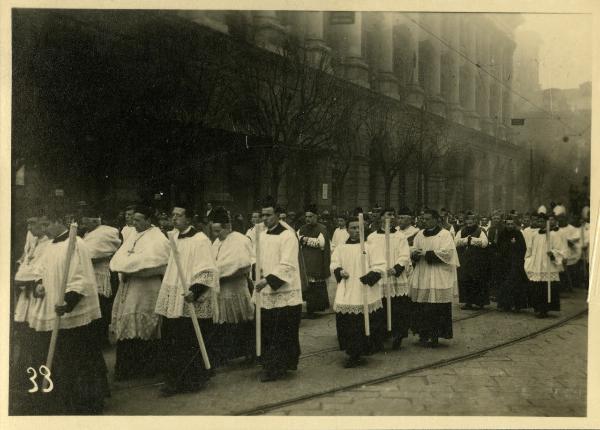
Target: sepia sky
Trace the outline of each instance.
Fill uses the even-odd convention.
[[[525,21],[516,30],[531,30],[537,32],[542,41],[539,58],[540,64],[540,83],[542,88],[577,88],[582,82],[591,80],[592,69],[591,48],[592,38],[591,15],[543,14],[524,14]]]

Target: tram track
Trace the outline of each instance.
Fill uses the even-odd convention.
[[[418,366],[398,372],[391,373],[387,375],[337,387],[284,400],[263,405],[257,407],[234,412],[231,414],[235,416],[245,416],[262,415],[268,412],[299,403],[333,394],[358,388],[369,385],[375,385],[397,379],[422,371],[447,366],[459,362],[471,360],[482,356],[491,351],[509,346],[535,337],[569,323],[587,314],[589,310],[585,309],[574,314],[566,318],[530,333],[507,340],[488,347],[454,357],[444,359],[422,366]],[[455,321],[470,319],[492,311],[489,309],[479,313],[478,315],[470,315],[464,318],[455,320]],[[315,352],[310,355],[315,355],[322,352]]]
[[[117,392],[154,386],[155,387],[161,386],[165,382],[161,381],[153,381],[151,382],[121,386],[113,386],[110,391]],[[324,348],[316,351],[308,352],[302,355],[298,358],[301,360],[321,355],[339,351],[339,346],[335,346]],[[471,314],[459,318],[453,319],[453,324],[458,322],[475,318],[495,311],[495,310],[491,308],[476,311]],[[227,367],[216,370],[219,374],[222,371],[227,371]],[[235,370],[243,371],[248,369],[238,369]],[[336,314],[330,314],[334,316]],[[248,367],[250,370],[252,367]]]

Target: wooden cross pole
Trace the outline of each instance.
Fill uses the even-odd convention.
[[[362,276],[366,275],[367,271],[365,244],[364,219],[364,215],[361,213],[358,214],[359,222],[359,231],[361,254],[361,266]],[[368,297],[368,286],[364,284],[363,289],[363,308],[364,318],[365,332],[366,336],[370,336],[370,324],[369,320]]]
[[[388,271],[391,267],[390,235],[390,219],[386,216],[384,226],[385,224],[385,246],[386,268],[386,280],[385,284],[386,292],[386,296],[387,328],[388,332],[392,332],[392,318],[391,295],[391,284],[392,280],[388,273]]]
[[[68,241],[66,257],[63,269],[63,276],[59,288],[56,304],[63,304],[70,270],[72,257],[75,250],[78,226],[74,222],[70,224]],[[60,316],[56,315],[54,322],[49,348],[46,361],[46,366],[50,372],[51,371],[56,348],[60,325]],[[43,388],[47,389],[49,384],[46,377],[44,379]],[[52,299],[49,296],[48,299]]]
[[[255,314],[256,336],[256,356],[261,357],[261,347],[262,343],[261,334],[261,313],[262,299],[261,292],[254,290],[255,298],[255,308],[256,316]],[[254,281],[255,285],[262,278],[261,273],[262,269],[260,255],[261,250],[260,246],[261,222],[255,226],[255,270]]]
[[[203,361],[206,369],[210,369],[211,367],[201,331],[197,317],[194,304],[189,302],[186,302],[200,349]],[[178,276],[183,296],[187,294],[186,288],[188,284],[181,266],[180,257],[175,240],[173,235],[169,235],[169,240],[178,272]]]

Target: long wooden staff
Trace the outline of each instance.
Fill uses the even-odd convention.
[[[364,224],[364,217],[362,213],[358,213],[359,225],[359,232],[361,252],[361,271],[363,276],[366,275],[367,269],[366,260]],[[364,284],[363,291],[363,308],[364,318],[365,332],[366,336],[370,336],[370,324],[369,320],[368,297],[368,286]]]
[[[78,227],[76,223],[71,223],[70,226],[66,258],[63,271],[63,276],[58,291],[57,304],[63,304],[64,300],[65,292],[67,285],[69,272],[70,270],[72,257],[75,250],[77,231]],[[60,325],[60,316],[56,315],[54,322],[49,348],[46,361],[46,367],[51,371],[56,348]],[[45,377],[44,379],[43,388],[48,388],[49,383]]]
[[[390,237],[390,219],[386,217],[384,225],[385,225],[385,246],[386,268],[386,281],[385,285],[386,289],[386,294],[387,328],[388,332],[392,332],[392,318],[391,295],[391,284],[392,280],[388,273],[388,271],[391,267]]]
[[[262,297],[261,292],[254,289],[255,299],[255,313],[256,311],[255,319],[256,331],[256,356],[260,357],[262,352],[261,321],[261,315]],[[261,273],[262,270],[260,256],[260,244],[261,222],[255,226],[255,268],[254,281],[255,285],[262,278]]]
[[[194,304],[190,302],[186,302],[191,318],[194,329],[196,335],[203,360],[206,369],[210,369],[211,367],[201,331],[197,317]],[[186,287],[188,284],[181,266],[180,257],[173,235],[169,235],[169,240],[178,273],[179,282],[184,296],[187,294]]]
[[[551,221],[547,220],[546,225],[546,234],[547,250],[549,253],[550,249],[550,222]],[[549,279],[547,282],[547,302],[551,304],[551,282]]]

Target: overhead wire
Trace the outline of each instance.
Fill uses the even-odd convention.
[[[575,134],[580,135],[588,129],[578,133],[574,128],[565,122],[559,117],[533,102],[504,83],[503,81],[487,70],[475,60],[471,59],[470,57],[453,46],[443,38],[424,26],[419,22],[406,14],[403,15],[427,33],[432,36],[443,44],[449,49],[455,52],[459,55],[466,61],[475,66],[479,70],[486,74],[499,83],[505,89],[511,93],[519,97],[537,109],[547,114],[550,118],[558,121]]]

